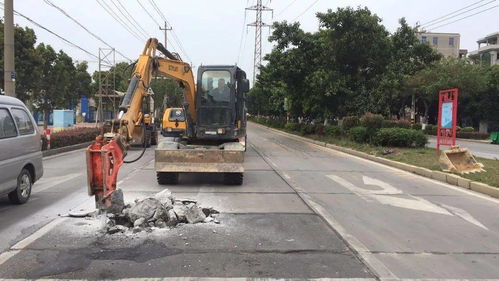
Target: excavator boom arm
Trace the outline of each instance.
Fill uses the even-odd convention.
[[[117,188],[116,184],[118,172],[124,161],[124,156],[131,140],[138,137],[139,131],[135,128],[144,121],[145,114],[142,110],[144,101],[149,94],[150,82],[155,75],[163,75],[181,82],[184,88],[184,100],[189,104],[188,108],[191,118],[195,118],[196,111],[195,106],[195,98],[196,88],[191,66],[172,55],[155,38],[151,38],[147,42],[142,53],[136,63],[134,69],[127,92],[120,107],[119,120],[114,120],[112,124],[118,124],[117,128],[112,127],[112,131],[104,136],[98,136],[95,142],[91,144],[87,150],[87,168],[89,195],[95,195],[98,209],[108,209],[113,207],[113,193]],[[156,50],[160,50],[167,58],[156,57]]]

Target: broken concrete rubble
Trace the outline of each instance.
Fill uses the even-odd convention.
[[[141,200],[135,200],[134,203],[125,205],[124,202],[118,208],[113,208],[113,212],[105,215],[105,223],[107,234],[123,233],[128,231],[131,233],[137,233],[143,230],[149,232],[155,229],[180,226],[186,223],[192,224],[199,223],[220,223],[214,218],[219,212],[212,208],[200,207],[196,201],[188,199],[182,200],[175,200],[170,191],[166,189],[152,197]],[[120,208],[121,212],[115,212]]]
[[[203,212],[202,209],[195,204],[194,203],[190,203],[187,208],[186,217],[186,219],[188,223],[197,223],[202,222],[205,220],[206,216]]]
[[[138,202],[128,211],[128,215],[132,221],[134,221],[140,218],[145,218],[143,219],[148,220],[152,218],[157,210],[163,208],[163,205],[157,199],[151,198],[147,198],[143,200]]]
[[[121,189],[117,189],[111,194],[111,198],[110,198],[112,203],[111,207],[108,210],[109,213],[117,214],[121,213],[125,206],[123,192]]]

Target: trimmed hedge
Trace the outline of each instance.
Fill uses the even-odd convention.
[[[95,140],[96,136],[100,134],[100,128],[90,127],[82,127],[80,128],[69,129],[57,132],[51,134],[51,149],[69,146],[82,143],[89,142]],[[47,143],[46,136],[42,134],[42,150],[47,150]]]
[[[410,129],[398,128],[381,128],[376,134],[373,139],[376,145],[384,146],[407,147],[424,147],[428,140],[426,135],[420,131]]]
[[[382,127],[382,124],[384,120],[383,116],[378,114],[366,113],[360,119],[360,125],[366,128],[369,133],[374,133]]]
[[[341,128],[346,132],[352,128],[360,125],[360,122],[359,117],[355,116],[347,116],[349,117],[345,117],[342,119],[342,123]]]
[[[329,125],[324,128],[324,133],[326,136],[339,137],[343,134],[341,127],[332,125]]]
[[[473,132],[475,131],[473,127],[463,127],[465,128],[460,128],[462,129],[458,131],[462,132],[467,132],[465,133]]]
[[[471,132],[470,132],[461,131],[456,133],[456,137],[459,138],[469,139],[484,140],[488,139],[490,135],[487,133],[482,133],[473,131]]]
[[[348,132],[349,135],[352,140],[359,143],[364,143],[368,141],[369,137],[368,129],[365,127],[361,126],[357,126],[350,129]]]
[[[352,140],[359,143],[370,143],[383,146],[412,147],[424,147],[428,141],[427,137],[422,130],[411,129],[411,124],[406,121],[401,121],[381,120],[378,115],[370,114],[366,114],[360,119],[357,117],[344,117],[342,127],[332,125],[324,126],[321,124],[310,124],[286,123],[282,120],[260,117],[250,118],[254,121],[271,127],[280,128],[303,135],[310,135],[314,134],[319,135],[323,134],[330,137],[341,138],[347,137]],[[367,127],[358,125],[352,127],[348,130],[343,129],[353,124],[359,124],[362,123],[368,126],[373,130],[372,134]],[[408,127],[406,128],[392,127],[394,126]],[[392,126],[388,128],[382,128],[385,126]],[[379,126],[381,128],[375,129]]]
[[[456,133],[456,137],[458,138],[469,139],[484,140],[488,139],[490,135],[487,133],[482,133],[474,131],[474,127],[466,127],[462,128],[458,127],[458,131]],[[432,135],[436,136],[437,134],[437,126],[435,125],[428,124],[423,132],[428,135]]]
[[[381,128],[404,128],[409,129],[411,128],[411,124],[409,121],[403,120],[383,120]]]
[[[304,135],[308,135],[313,134],[316,132],[316,125],[310,124],[300,124],[300,130],[299,132]]]
[[[286,130],[293,131],[299,131],[300,129],[300,124],[296,123],[288,123],[284,125],[284,127]]]

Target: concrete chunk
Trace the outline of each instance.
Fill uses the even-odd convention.
[[[187,208],[184,204],[176,202],[173,206],[173,211],[174,211],[179,222],[185,222],[186,220],[186,216]]]
[[[171,192],[167,189],[164,190],[154,195],[154,198],[158,200],[161,204],[168,208],[171,208],[174,202],[174,199]]]
[[[171,210],[168,210],[167,215],[168,218],[166,222],[166,225],[171,226],[176,226],[179,220],[178,219],[176,214],[173,209],[169,209]]]
[[[112,203],[110,208],[107,210],[109,213],[118,214],[122,212],[125,206],[123,192],[121,189],[117,189],[112,193],[110,198]]]
[[[140,218],[144,218],[147,220],[151,219],[154,215],[157,209],[162,207],[162,204],[157,199],[151,198],[147,198],[141,201],[140,201],[134,206],[130,209],[129,214],[131,221],[134,221]]]
[[[186,218],[187,222],[192,224],[202,222],[204,221],[206,217],[201,208],[195,205],[188,208],[187,207]]]

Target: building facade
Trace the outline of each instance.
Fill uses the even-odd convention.
[[[478,45],[478,49],[469,53],[469,57],[476,63],[478,63],[490,66],[499,65],[499,32],[495,32],[497,33],[490,34],[485,37],[480,39],[477,41]]]
[[[460,33],[440,33],[422,32],[418,32],[417,35],[419,40],[424,43],[427,43],[434,48],[434,49],[445,57],[449,57],[458,58],[460,57]]]

